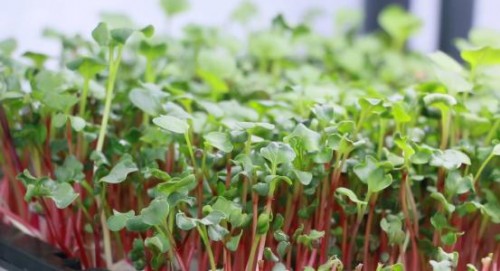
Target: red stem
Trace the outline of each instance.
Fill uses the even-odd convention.
[[[370,202],[368,218],[365,231],[364,243],[363,254],[363,266],[365,270],[371,270],[370,267],[370,263],[369,259],[372,258],[369,254],[369,248],[371,231],[371,227],[373,219],[375,206],[377,195],[374,195],[371,201]]]
[[[82,267],[85,269],[90,267],[90,262],[87,255],[82,237],[82,233],[81,228],[80,230],[81,225],[76,223],[73,223],[73,230],[80,255],[80,259],[82,263]]]
[[[346,264],[347,268],[347,270],[351,270],[353,254],[354,254],[354,248],[356,241],[356,237],[358,233],[362,219],[356,219],[356,221],[355,225],[351,234],[351,238],[347,252],[347,258],[344,264]]]
[[[412,269],[410,270],[419,270],[418,267],[418,248],[415,237],[414,229],[411,224],[409,210],[408,212],[407,202],[408,202],[406,190],[407,182],[407,176],[408,178],[407,172],[403,169],[402,175],[402,179],[401,183],[400,192],[401,203],[405,219],[405,221],[406,227],[410,234],[410,236],[412,247]]]

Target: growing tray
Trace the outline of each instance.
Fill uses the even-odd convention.
[[[61,270],[66,271],[81,270],[79,261],[77,260],[68,258],[56,248],[33,237],[27,235],[11,226],[0,223],[0,269],[5,269],[11,271],[25,270],[32,271],[52,271]]]

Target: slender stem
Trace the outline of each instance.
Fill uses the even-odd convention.
[[[257,235],[253,241],[252,244],[250,254],[248,260],[247,266],[246,267],[246,271],[251,271],[253,267],[256,252],[261,236],[259,235]]]
[[[478,182],[481,175],[484,169],[489,162],[493,159],[494,155],[495,154],[491,153],[490,154],[484,161],[481,165],[476,174],[474,178],[473,185],[476,185],[477,181]]]
[[[364,262],[363,265],[365,269],[366,270],[370,270],[369,265],[369,259],[371,258],[369,254],[369,247],[370,241],[371,229],[374,213],[375,205],[377,198],[378,194],[374,194],[370,202],[368,218],[366,225],[365,234],[363,253]]]
[[[210,245],[210,242],[207,236],[207,234],[205,226],[199,226],[198,224],[197,228],[203,242],[207,250],[208,255],[211,268],[212,271],[218,270],[217,269],[214,256],[212,249]]]
[[[183,134],[188,148],[188,150],[192,164],[193,168],[197,169],[196,168],[196,161],[194,156],[193,147],[191,141],[190,136],[188,132],[187,132]]]
[[[254,239],[252,244],[249,263],[247,266],[247,271],[251,270],[252,268],[255,252],[258,246],[257,260],[256,261],[257,264],[262,259],[267,235],[267,232],[261,234],[257,234],[257,238]],[[275,184],[271,184],[268,193],[267,200],[266,204],[264,208],[264,214],[271,215],[272,209],[272,203],[274,195],[275,188],[276,188]],[[271,173],[273,176],[276,175],[277,165],[273,163],[271,169]]]
[[[347,270],[351,270],[354,246],[356,241],[357,234],[359,230],[360,225],[362,220],[358,217],[356,220],[355,225],[351,234],[351,238],[348,249],[346,252],[347,254],[347,258],[345,263],[347,267]]]
[[[150,83],[154,83],[156,79],[155,76],[152,64],[152,59],[148,57],[146,59],[146,64],[144,78],[145,82]],[[143,113],[143,118],[142,123],[143,121],[143,126],[147,127],[149,124],[150,120],[150,116],[148,113],[144,112]]]
[[[264,209],[264,213],[267,215],[271,215],[272,209],[272,204],[274,193],[275,187],[272,183],[269,191],[267,200],[266,205]],[[266,241],[267,237],[267,232],[266,232],[262,234],[259,244],[258,248],[257,259],[256,264],[258,264],[262,259]],[[273,175],[277,174],[276,173],[276,165],[273,165],[272,172]]]
[[[82,91],[80,99],[79,108],[79,115],[82,119],[83,118],[85,113],[87,100],[89,88],[90,78],[86,77],[84,79]]]
[[[118,50],[116,60],[113,56],[114,52],[114,47],[110,47],[109,52],[110,56],[109,57],[109,67],[110,65],[109,78],[107,83],[106,94],[105,105],[100,129],[96,147],[96,151],[100,152],[102,151],[105,137],[111,109],[114,87],[116,79],[118,69],[120,64],[122,52],[123,47],[120,44],[117,48]]]
[[[410,236],[409,237],[412,247],[412,269],[409,270],[418,270],[418,247],[415,238],[414,228],[411,224],[410,215],[408,208],[407,190],[406,186],[408,185],[407,177],[408,179],[408,173],[404,170],[402,173],[402,180],[400,190],[400,194],[401,204],[404,215],[405,224]]]
[[[380,118],[380,125],[378,139],[377,155],[378,159],[381,159],[382,155],[382,151],[384,146],[384,138],[386,126],[386,122],[384,119]]]
[[[366,110],[361,110],[361,112],[359,116],[358,122],[357,122],[355,130],[353,134],[353,137],[355,137],[361,129],[362,126],[367,115],[365,111]]]
[[[122,50],[123,46],[119,45],[116,59],[114,59],[114,47],[109,47],[109,76],[107,84],[105,104],[102,121],[97,142],[96,149],[97,152],[102,152],[105,137],[110,114],[113,95],[114,86],[119,66],[121,60]],[[109,229],[106,223],[106,216],[104,211],[105,197],[105,187],[103,184],[101,196],[102,197],[96,196],[96,204],[100,214],[100,220],[103,236],[104,251],[106,264],[107,268],[111,268],[113,259],[112,260],[111,238]],[[98,168],[94,168],[95,171]]]
[[[500,118],[497,118],[497,119],[492,127],[489,132],[484,141],[485,145],[487,145],[491,144],[491,142],[494,136],[497,134],[500,127]]]
[[[145,75],[145,81],[149,83],[154,83],[156,78],[155,77],[154,71],[153,69],[152,60],[151,58],[147,58],[146,60]]]
[[[450,126],[451,114],[452,113],[447,110],[443,110],[441,111],[442,115],[442,123],[441,140],[440,149],[443,150],[447,148],[449,137],[449,132]]]

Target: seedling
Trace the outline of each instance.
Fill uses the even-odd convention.
[[[109,268],[122,259],[138,270],[376,270],[463,270],[496,269],[500,263],[499,229],[500,119],[497,78],[500,49],[480,38],[461,42],[464,65],[441,52],[425,56],[405,48],[406,40],[419,29],[420,21],[402,9],[393,6],[382,13],[379,20],[385,34],[356,35],[357,23],[340,20],[339,33],[334,36],[321,36],[308,27],[306,21],[291,26],[283,16],[277,16],[268,28],[249,33],[247,41],[237,39],[222,29],[191,24],[181,37],[162,37],[151,25],[139,29],[113,28],[102,22],[91,32],[92,40],[68,36],[50,30],[48,34],[63,43],[59,69],[46,68],[50,56],[36,52],[25,53],[22,60],[15,57],[15,41],[0,42],[0,102],[1,152],[0,213],[4,220],[54,245],[70,256],[79,258],[83,268]],[[187,1],[163,0],[162,8],[172,18],[188,8]],[[249,22],[257,11],[246,1],[231,17],[239,23]]]

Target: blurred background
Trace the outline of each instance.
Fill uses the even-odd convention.
[[[228,26],[230,14],[240,2],[239,0],[190,0],[190,11],[181,14],[169,23],[160,6],[160,0],[88,0],[84,1],[68,0],[3,0],[0,10],[0,39],[13,38],[18,40],[20,52],[28,50],[54,54],[59,50],[58,43],[43,38],[42,32],[47,26],[68,34],[79,33],[88,37],[103,14],[116,13],[126,14],[132,20],[139,25],[153,24],[159,31],[168,31],[174,35],[179,34],[186,23],[198,23],[206,25],[223,26],[237,33],[238,29]],[[444,50],[441,38],[451,39],[465,35],[470,27],[477,27],[500,30],[500,20],[498,13],[500,9],[500,0],[416,0],[410,1],[368,0],[252,0],[258,9],[259,20],[254,21],[252,28],[267,26],[275,15],[281,13],[291,23],[299,21],[306,12],[314,8],[323,14],[314,24],[315,30],[328,35],[334,28],[334,14],[342,9],[354,9],[363,11],[368,19],[373,21],[365,21],[365,29],[369,30],[376,27],[373,14],[378,7],[389,2],[399,2],[423,20],[424,26],[418,35],[414,36],[409,45],[413,49],[425,52],[435,51],[438,47]]]

